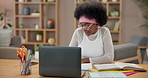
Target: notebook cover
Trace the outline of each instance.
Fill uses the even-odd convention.
[[[127,76],[140,72],[138,71],[135,71],[131,72],[122,72]]]

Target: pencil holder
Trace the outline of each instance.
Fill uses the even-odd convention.
[[[23,75],[27,75],[31,74],[31,68],[30,63],[31,65],[32,56],[30,50],[27,51],[27,47],[26,49],[25,46],[22,46],[22,48],[18,48],[17,51],[17,55],[20,60],[20,74]]]
[[[30,61],[26,62],[27,61],[23,61],[22,63],[21,61],[20,68],[20,74],[23,75],[30,75],[31,73],[31,64],[30,66],[31,62]]]

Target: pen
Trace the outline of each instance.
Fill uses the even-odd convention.
[[[21,73],[22,75],[25,74],[26,71],[29,66],[30,62],[31,64],[32,55],[30,55],[30,58],[27,63],[25,67],[22,71]]]
[[[147,72],[147,70],[143,69],[116,69],[119,70],[126,70],[124,71],[129,70],[131,70],[143,72]]]
[[[135,71],[146,72],[148,71],[144,69],[132,69]],[[133,70],[131,69],[126,69],[129,70]]]

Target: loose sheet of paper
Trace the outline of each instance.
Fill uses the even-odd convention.
[[[92,64],[90,63],[84,63],[82,64],[81,65],[81,70],[87,70],[92,69]]]

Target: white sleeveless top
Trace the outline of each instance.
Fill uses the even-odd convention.
[[[102,56],[104,54],[103,51],[103,46],[102,37],[101,33],[98,33],[102,31],[100,31],[95,32],[97,33],[97,35],[96,39],[92,41],[88,39],[88,35],[87,37],[85,33],[83,33],[83,38],[82,42],[77,46],[80,47],[81,47],[81,53],[82,59],[85,58],[89,58]]]

